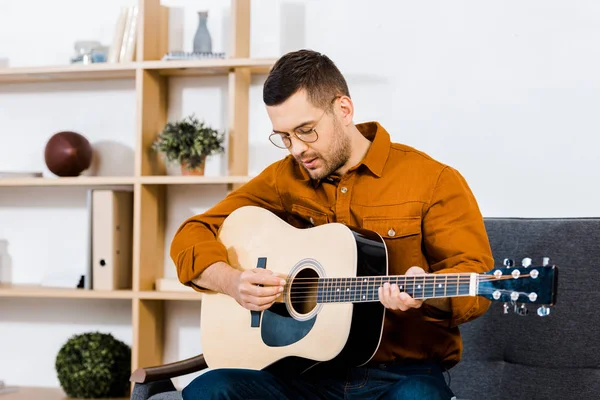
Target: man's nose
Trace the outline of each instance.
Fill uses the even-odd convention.
[[[294,136],[290,136],[291,143],[290,150],[293,156],[299,156],[303,153],[308,149],[308,145],[306,143]]]

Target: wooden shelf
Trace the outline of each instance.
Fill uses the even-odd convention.
[[[0,69],[0,83],[24,83],[52,81],[102,80],[109,79],[134,79],[135,75],[136,63],[113,64],[103,63],[96,63],[98,64],[82,65],[48,66],[46,67],[16,67]]]
[[[249,68],[252,73],[267,73],[274,63],[275,59],[266,58],[262,59],[244,58],[230,58],[228,59],[194,60],[188,61],[149,61],[125,63],[100,63],[85,65],[78,64],[61,66],[33,67],[16,67],[0,69],[0,83],[25,83],[51,81],[86,81],[113,79],[134,79],[136,75],[136,70],[147,70],[158,71],[159,75],[170,76],[189,76],[224,75],[238,68]]]
[[[135,177],[114,177],[80,176],[78,177],[66,177],[48,178],[44,177],[36,178],[0,178],[0,187],[20,187],[43,186],[108,186],[131,185],[135,183]]]
[[[237,68],[249,68],[252,73],[267,73],[276,61],[275,59],[230,58],[230,59],[197,60],[185,61],[179,61],[175,60],[167,61],[146,61],[141,63],[141,67],[146,70],[157,70],[161,75],[168,76],[192,76],[213,75],[226,74]]]
[[[0,187],[40,187],[63,186],[130,186],[138,183],[150,185],[192,185],[233,184],[242,184],[247,182],[253,177],[245,176],[154,176],[132,177],[92,177],[83,176],[79,177],[47,178],[0,178]]]
[[[70,299],[74,298],[79,299],[131,299],[135,298],[135,293],[130,290],[108,291],[101,291],[78,289],[56,288],[37,285],[4,284],[0,284],[0,297],[23,298],[61,298]]]
[[[61,388],[33,387],[18,387],[17,391],[7,393],[0,395],[1,400],[66,400],[80,400],[75,398],[68,398]],[[127,400],[130,398],[106,398],[102,400]],[[87,399],[91,400],[95,399]]]
[[[14,284],[0,283],[0,298],[48,298],[71,299],[125,299],[129,300],[133,299],[150,300],[188,300],[197,301],[201,300],[202,294],[194,291],[156,291],[152,290],[144,291],[120,290],[108,291],[47,287],[33,284]]]
[[[60,288],[46,287],[38,285],[8,284],[0,284],[0,298],[50,298],[73,299],[128,299],[157,300],[188,300],[197,301],[201,299],[201,293],[194,292],[174,291],[170,292],[164,291],[160,292],[156,291],[139,291],[139,292],[128,290],[104,291],[77,289]]]
[[[142,184],[155,185],[183,185],[194,184],[192,185],[201,184],[225,184],[246,183],[252,178],[248,176],[223,176],[219,177],[201,176],[145,176],[137,178]]]

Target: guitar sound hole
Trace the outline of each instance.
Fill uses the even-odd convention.
[[[305,268],[298,272],[296,276],[293,279],[290,291],[290,303],[294,311],[295,311],[299,314],[306,314],[312,311],[317,305],[318,273],[313,268]]]

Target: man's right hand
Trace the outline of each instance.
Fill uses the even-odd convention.
[[[249,310],[256,311],[261,311],[269,308],[282,293],[284,289],[285,280],[277,276],[272,271],[259,268],[242,271],[236,271],[236,276],[233,280],[230,290],[228,290],[228,294],[232,297],[243,307]]]

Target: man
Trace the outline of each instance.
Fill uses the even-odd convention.
[[[171,253],[181,282],[199,291],[210,290],[228,294],[249,311],[268,309],[282,290],[284,282],[264,269],[237,271],[227,264],[226,249],[214,238],[222,222],[235,209],[247,205],[264,207],[296,227],[336,222],[373,230],[384,238],[389,256],[389,273],[413,275],[430,273],[485,272],[493,268],[493,258],[478,205],[463,177],[455,170],[410,147],[390,142],[390,136],[378,122],[353,124],[354,108],[344,77],[327,56],[308,50],[287,53],[276,62],[264,85],[263,97],[273,130],[269,137],[272,143],[291,154],[269,166],[258,176],[203,214],[191,217],[183,223],[173,239]],[[379,290],[380,301],[387,308],[383,334],[378,352],[366,366],[347,366],[335,368],[325,363],[297,376],[286,376],[275,371],[213,370],[198,377],[183,390],[183,399],[268,399],[273,398],[324,399],[450,399],[453,395],[442,373],[459,362],[462,346],[458,326],[483,314],[489,307],[489,301],[479,297],[460,297],[422,301],[411,297],[397,286],[386,283]]]

